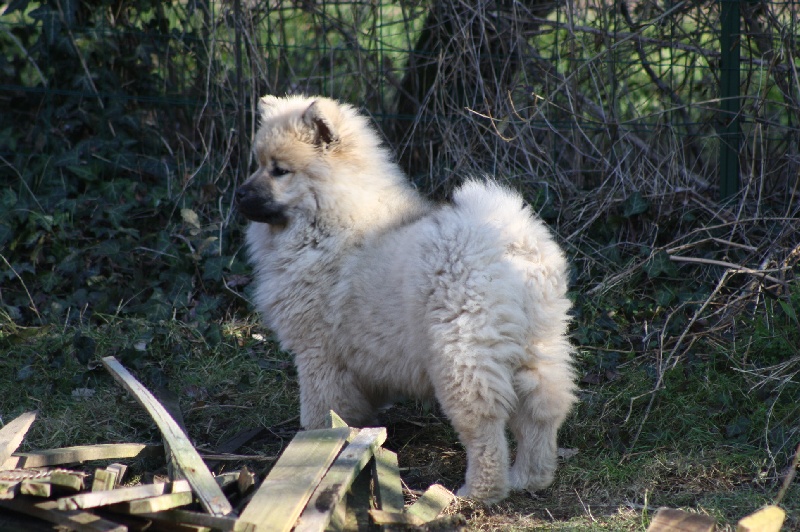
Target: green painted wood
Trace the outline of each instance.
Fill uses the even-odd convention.
[[[234,510],[200,456],[182,429],[167,411],[145,387],[140,383],[113,357],[104,357],[101,362],[119,383],[130,392],[156,423],[174,458],[176,466],[192,487],[204,509],[212,515],[221,516],[229,514]]]
[[[43,467],[79,463],[95,460],[110,460],[127,458],[155,456],[163,451],[163,446],[133,443],[123,443],[119,444],[105,444],[77,446],[22,453],[15,453],[0,466],[0,470]]]
[[[247,506],[241,514],[239,521],[244,524],[251,524],[258,530],[280,532],[292,529],[312,494],[350,436],[350,429],[346,427],[299,432],[286,448]]]
[[[56,501],[59,509],[64,510],[86,509],[99,507],[139,499],[173,493],[190,492],[192,487],[187,480],[180,480],[175,482],[151,484],[114,489],[106,491],[87,492],[60,498]]]
[[[408,507],[406,511],[409,515],[415,516],[426,522],[436,519],[442,511],[444,511],[455,498],[454,494],[442,486],[435,483],[427,489],[423,494],[415,503]]]
[[[305,532],[324,531],[330,521],[336,507],[345,497],[348,490],[357,476],[367,465],[376,450],[386,440],[387,434],[385,427],[361,429],[336,459],[317,487],[308,504],[300,516],[294,532]]]
[[[404,507],[404,500],[401,479],[399,472],[397,454],[387,449],[381,448],[376,451],[375,456],[374,468],[375,490],[379,509],[388,512],[402,512]]]
[[[89,512],[81,511],[60,511],[56,501],[33,502],[20,499],[4,501],[0,500],[0,507],[35,517],[78,532],[127,532],[127,527],[100,517]]]
[[[24,437],[36,417],[36,412],[27,412],[14,419],[0,429],[0,466],[2,466],[11,456],[21,443]]]

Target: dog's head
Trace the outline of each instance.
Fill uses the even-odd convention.
[[[252,148],[259,168],[236,190],[235,197],[239,211],[249,220],[277,226],[287,226],[296,215],[313,215],[318,207],[316,189],[320,183],[331,179],[332,167],[343,151],[340,130],[342,119],[342,109],[335,101],[324,98],[308,98],[296,96],[281,98],[266,96],[260,102],[261,123]]]

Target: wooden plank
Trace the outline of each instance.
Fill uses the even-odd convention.
[[[104,357],[102,361],[105,367],[120,384],[134,396],[141,405],[145,408],[156,423],[176,460],[176,464],[191,485],[205,510],[213,515],[220,516],[229,514],[234,510],[199,455],[185,434],[174,420],[146,388],[139,383],[114,357]]]
[[[102,469],[96,469],[95,471],[91,489],[92,492],[106,491],[111,490],[116,486],[118,474],[116,470]]]
[[[346,427],[306,431],[298,433],[284,451],[265,480],[261,484],[249,503],[241,514],[240,522],[254,525],[256,530],[285,531],[291,530],[311,495],[345,443],[350,434],[350,429]]]
[[[0,471],[0,482],[18,482],[26,479],[41,480],[43,481],[49,479],[54,471],[70,471],[57,469],[56,470],[44,469],[15,469],[13,470],[6,470]]]
[[[157,521],[176,524],[180,523],[211,528],[223,532],[255,532],[256,528],[251,524],[244,523],[237,519],[232,517],[219,517],[213,516],[203,513],[185,510],[176,509],[156,513],[144,514],[139,514],[139,517],[144,517]]]
[[[240,448],[253,439],[266,431],[263,427],[257,427],[244,430],[238,433],[218,446],[216,448],[216,452],[220,454],[231,454],[236,452]]]
[[[233,491],[235,486],[239,479],[240,473],[239,471],[231,471],[233,472],[222,473],[217,475],[216,474],[214,478],[218,485],[222,488],[224,492],[228,493]]]
[[[33,502],[19,498],[6,501],[0,499],[0,507],[28,515],[65,527],[70,530],[81,532],[127,532],[127,527],[102,518],[89,512],[81,511],[60,511],[56,501]]]
[[[758,511],[741,519],[737,525],[737,532],[779,532],[784,522],[786,515],[784,510],[777,506],[771,505],[765,507]]]
[[[57,466],[57,465],[72,464],[96,460],[110,460],[128,458],[150,457],[163,452],[163,446],[134,443],[122,443],[120,444],[107,444],[78,446],[24,453],[15,453],[5,461],[0,470]]]
[[[300,532],[323,531],[330,521],[335,508],[346,495],[348,490],[358,474],[367,464],[372,457],[375,450],[386,440],[387,434],[385,427],[361,429],[353,439],[335,460],[317,487],[308,504],[298,520],[295,531]]]
[[[108,471],[116,471],[117,475],[117,480],[114,485],[119,486],[125,478],[125,474],[128,470],[128,466],[124,464],[111,464],[105,469]]]
[[[26,479],[21,482],[19,486],[19,491],[20,495],[25,495],[37,497],[50,497],[52,490],[52,488],[49,482],[36,480]]]
[[[454,494],[442,486],[435,483],[427,489],[418,500],[405,511],[409,514],[418,517],[424,522],[428,522],[437,518],[441,512],[445,510],[455,498]]]
[[[337,505],[332,518],[325,530],[341,530],[345,532],[356,532],[370,530],[370,517],[368,512],[373,506],[374,498],[372,492],[372,469],[371,464],[367,464],[353,481],[344,501]],[[344,515],[344,520],[339,520],[339,515]],[[343,525],[339,526],[340,521]]]
[[[660,508],[649,525],[647,532],[714,532],[716,525],[715,520],[709,516],[668,508]]]
[[[121,510],[126,513],[132,514],[155,513],[188,505],[193,502],[193,495],[191,491],[183,492],[171,493],[153,497],[129,501],[120,505]]]
[[[110,472],[116,472],[115,488],[116,487],[120,486],[123,480],[128,467],[127,465],[119,463],[113,463],[106,467],[106,470]]]
[[[19,490],[20,481],[2,481],[0,484],[0,500],[5,499],[13,499],[15,495]]]
[[[85,475],[83,473],[64,471],[54,471],[50,477],[49,481],[53,488],[63,492],[76,492],[82,490],[84,487],[84,479]]]
[[[381,448],[376,450],[375,454],[374,469],[375,494],[377,499],[377,505],[379,509],[389,512],[402,512],[404,507],[404,500],[400,475],[399,471],[397,454],[385,448]]]
[[[243,430],[216,447],[215,454],[220,455],[232,454],[239,450],[241,447],[266,430],[261,427]],[[221,456],[210,459],[204,454],[204,459],[209,469],[214,469],[222,460]]]
[[[405,512],[383,511],[385,510],[371,509],[369,514],[375,524],[383,526],[392,525],[397,525],[409,527],[421,527],[426,523],[419,517]]]
[[[107,491],[88,492],[57,499],[58,507],[63,510],[85,509],[92,508],[144,498],[162,495],[169,493],[190,492],[191,487],[187,480],[174,481],[176,482],[151,484],[115,489]]]
[[[34,420],[36,416],[36,412],[28,412],[19,416],[1,428],[0,429],[0,465],[3,465],[11,456],[13,452],[17,450]],[[3,468],[5,469],[14,469],[15,467]]]
[[[183,436],[188,434],[180,406],[179,397],[167,388],[160,386],[153,390],[153,394],[157,401],[166,411],[180,429]],[[170,447],[169,441],[165,439],[164,444],[165,456],[167,464],[167,475],[171,481],[183,479],[186,478],[177,463],[177,459],[172,451]]]
[[[348,427],[347,423],[334,411],[330,410],[326,416],[326,420],[325,423],[327,428],[335,428]]]

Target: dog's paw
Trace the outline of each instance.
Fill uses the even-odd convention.
[[[554,471],[538,472],[522,471],[512,467],[509,476],[509,483],[512,490],[523,490],[533,492],[549,487],[554,480]]]
[[[469,499],[479,502],[487,506],[492,505],[506,498],[508,494],[508,489],[496,488],[485,490],[478,490],[470,489],[467,485],[463,485],[456,493],[457,497]]]

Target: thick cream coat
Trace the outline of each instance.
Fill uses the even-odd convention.
[[[450,204],[433,205],[416,192],[393,162],[367,120],[350,107],[324,98],[265,98],[262,102],[262,124],[253,147],[261,167],[251,179],[268,179],[275,199],[287,205],[289,223],[283,228],[252,222],[247,231],[247,242],[256,277],[255,305],[283,346],[294,354],[301,387],[301,422],[305,428],[321,427],[330,408],[354,426],[372,423],[376,409],[396,397],[436,397],[467,448],[467,478],[460,494],[491,503],[504,498],[510,488],[538,489],[551,483],[556,460],[555,435],[576,398],[568,335],[567,261],[546,227],[515,192],[487,180],[470,180],[456,191]],[[518,447],[515,464],[510,468],[505,426],[513,431]],[[292,172],[278,179],[265,175],[274,163]],[[335,134],[335,142],[319,142],[319,123]]]

